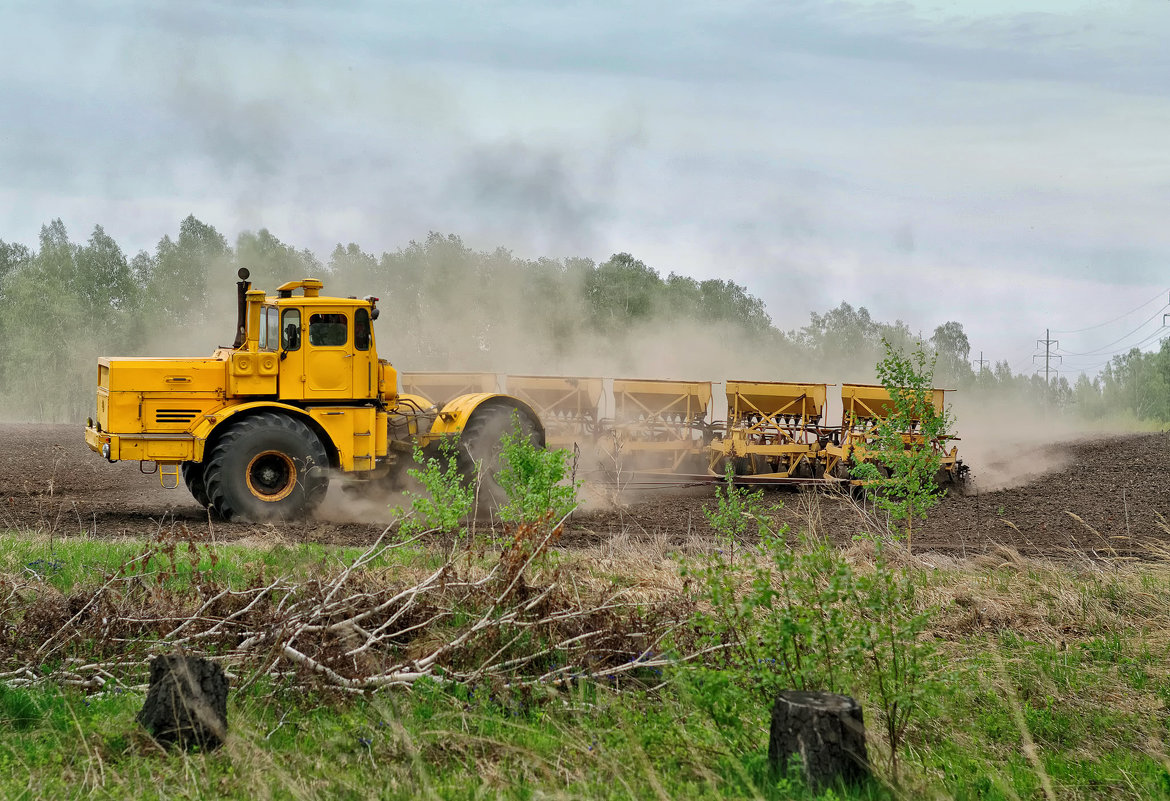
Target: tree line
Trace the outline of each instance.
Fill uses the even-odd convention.
[[[379,296],[382,315],[377,325],[379,354],[405,370],[488,370],[517,373],[594,374],[719,380],[727,377],[830,382],[871,380],[885,339],[900,348],[923,339],[937,359],[936,384],[1072,410],[1092,418],[1122,413],[1146,420],[1170,421],[1170,345],[1154,353],[1133,352],[1116,357],[1097,378],[1056,379],[1046,386],[1042,377],[1014,375],[1005,361],[978,373],[970,367],[970,344],[960,322],[948,321],[926,338],[905,323],[875,321],[866,308],[844,303],[823,313],[812,313],[806,326],[783,330],[770,318],[761,299],[733,281],[664,274],[626,252],[599,263],[584,257],[524,259],[503,248],[479,252],[454,235],[434,234],[377,257],[354,243],[336,246],[327,259],[285,243],[265,229],[240,233],[233,244],[212,226],[190,215],[180,223],[177,236],[164,235],[153,249],[129,256],[98,224],[85,242],[73,242],[59,218],[42,227],[36,246],[0,241],[0,417],[45,421],[79,421],[92,413],[98,355],[204,355],[233,338],[235,270],[246,265],[256,286],[272,291],[279,283],[309,276],[324,278],[328,294]]]

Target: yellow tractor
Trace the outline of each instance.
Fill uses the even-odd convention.
[[[388,478],[408,462],[415,446],[432,450],[444,436],[459,435],[458,463],[469,479],[479,478],[485,496],[499,496],[494,480],[501,435],[515,426],[542,448],[545,430],[533,409],[520,399],[492,391],[471,392],[447,399],[440,408],[423,396],[399,393],[397,371],[376,353],[373,323],[378,317],[377,298],[342,298],[321,296],[322,281],[308,279],[281,284],[274,297],[250,286],[248,270],[239,270],[238,318],[235,342],[204,358],[99,358],[97,378],[97,417],[87,421],[86,444],[109,461],[136,460],[157,470],[164,487],[184,482],[196,500],[228,520],[290,519],[309,514],[322,500],[334,474],[370,482]]]

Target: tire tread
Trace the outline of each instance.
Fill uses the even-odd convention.
[[[204,471],[205,484],[210,502],[221,516],[230,522],[249,519],[249,509],[241,508],[230,499],[225,489],[224,462],[235,450],[239,441],[251,432],[267,429],[283,429],[297,435],[314,452],[310,456],[310,462],[328,469],[328,457],[324,447],[317,435],[303,422],[287,415],[270,412],[260,412],[247,416],[233,424],[218,440],[213,447]],[[323,499],[328,485],[328,479],[324,481],[314,481],[305,491],[305,502],[299,509],[283,511],[275,515],[280,518],[289,518],[295,513],[313,511]]]

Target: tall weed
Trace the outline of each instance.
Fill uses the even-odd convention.
[[[856,571],[832,544],[806,536],[790,547],[787,528],[774,525],[760,493],[737,488],[730,481],[719,488],[717,507],[707,513],[721,547],[681,565],[696,606],[691,622],[704,648],[714,655],[707,666],[719,668],[719,675],[708,675],[704,686],[717,687],[720,698],[706,705],[712,714],[736,705],[735,693],[743,693],[756,704],[770,704],[781,690],[830,691],[864,696],[874,705],[891,750],[891,769],[897,773],[897,755],[913,717],[919,712],[932,684],[931,649],[922,636],[933,613],[916,611],[915,594],[918,580],[913,570],[893,567],[882,544],[877,541],[873,570]],[[755,546],[741,544],[753,527],[759,539]],[[733,550],[740,543],[739,557]]]

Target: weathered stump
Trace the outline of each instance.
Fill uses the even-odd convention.
[[[839,777],[844,784],[853,785],[863,782],[869,775],[863,714],[860,706],[852,697],[830,693],[795,691],[780,692],[773,706],[769,742],[769,762],[773,770],[786,771],[791,754],[799,754],[805,779],[812,788],[820,788],[832,783]]]
[[[220,665],[204,658],[177,654],[157,656],[151,663],[149,692],[137,720],[150,731],[155,740],[164,745],[178,744],[188,749],[195,745],[207,750],[217,748],[226,737],[228,681]]]

